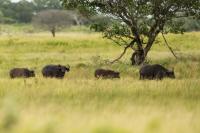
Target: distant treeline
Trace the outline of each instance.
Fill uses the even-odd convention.
[[[35,16],[38,12],[49,9],[63,9],[60,0],[34,0],[30,1],[22,0],[18,2],[13,2],[10,0],[0,0],[0,23],[8,24],[19,23],[31,23],[33,16]],[[200,31],[200,20],[195,20],[191,18],[181,18],[175,21],[185,22],[183,29],[184,29],[187,31]],[[103,18],[103,22],[105,19],[106,18]],[[100,21],[102,21],[101,19]]]
[[[200,31],[200,18],[199,20],[195,20],[191,18],[183,18],[179,20],[184,21],[185,21],[184,27],[183,28],[187,31]]]
[[[22,0],[18,2],[13,2],[10,0],[0,0],[0,22],[3,23],[7,23],[5,24],[12,23],[30,23],[32,19],[33,16],[39,12],[43,10],[52,9],[62,9],[62,6],[60,0],[32,0],[31,2],[24,0]]]

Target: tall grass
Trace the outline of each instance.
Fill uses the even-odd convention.
[[[162,81],[140,81],[138,73],[140,67],[134,67],[130,65],[130,57],[132,52],[130,49],[122,60],[112,65],[107,64],[106,62],[117,57],[124,49],[114,44],[110,41],[102,38],[100,34],[88,33],[67,32],[69,33],[59,33],[57,37],[53,39],[48,33],[30,34],[19,33],[21,34],[1,35],[0,40],[0,132],[39,133],[62,133],[66,132],[71,133],[135,133],[196,133],[200,132],[200,50],[200,33],[196,32],[180,35],[168,34],[167,38],[179,57],[179,61],[174,58],[165,46],[160,36],[157,42],[149,54],[148,59],[151,63],[159,63],[170,69],[175,68],[176,80],[166,79]],[[63,80],[51,79],[46,79],[42,77],[41,72],[42,67],[47,64],[61,64],[65,65],[70,64],[71,70]],[[27,67],[35,70],[37,77],[29,79],[17,79],[11,80],[8,76],[9,70],[14,67]],[[94,78],[94,70],[100,67],[113,69],[121,72],[121,79],[111,80],[98,80]]]

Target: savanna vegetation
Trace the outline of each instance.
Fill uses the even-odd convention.
[[[200,133],[200,127],[200,39],[199,0],[153,0],[149,1],[111,0],[29,0],[21,0],[17,2],[12,0],[0,0],[0,133],[118,133]],[[174,69],[175,73],[176,79],[152,80],[139,80],[139,64],[145,63],[153,64],[160,64],[169,69]],[[53,64],[70,65],[70,72],[65,75],[64,79],[56,79],[44,78],[41,73],[42,68],[48,64]],[[35,71],[36,77],[27,79],[20,78],[12,80],[9,76],[9,71],[15,67],[23,68],[25,67]],[[114,70],[120,72],[120,79],[96,79],[93,72],[98,68],[102,68]],[[125,50],[124,54],[121,59],[117,57]],[[171,54],[174,50],[177,59]],[[54,38],[47,32],[51,32]],[[188,31],[183,34],[173,34],[176,33],[182,33]],[[165,41],[162,35],[168,40]],[[169,43],[167,47],[166,42]]]
[[[200,45],[200,32],[194,32],[182,34],[168,34],[166,38],[178,56],[178,60],[173,57],[164,43],[163,38],[159,35],[155,42],[151,51],[149,52],[147,60],[151,63],[158,63],[168,68],[175,68],[176,80],[166,79],[162,81],[139,81],[139,66],[131,66],[130,56],[133,50],[128,50],[127,54],[118,62],[111,65],[109,61],[116,58],[123,49],[109,40],[103,39],[101,34],[92,32],[84,27],[79,28],[75,27],[70,28],[68,32],[58,33],[56,38],[52,38],[50,34],[42,31],[36,32],[31,26],[23,25],[12,26],[4,25],[1,27],[7,31],[1,33],[0,40],[0,132],[4,132],[14,133],[18,132],[23,133],[64,133],[62,132],[75,133],[152,133],[158,132],[161,133],[199,133],[200,129],[199,125],[200,121]],[[62,64],[71,66],[71,71],[67,74],[63,80],[53,79],[46,79],[42,77],[41,72],[42,67],[47,64]],[[9,77],[9,70],[14,67],[27,67],[35,70],[37,77],[29,79],[17,79],[11,80]],[[99,67],[113,69],[121,72],[121,79],[111,80],[98,80],[94,78],[94,70]]]

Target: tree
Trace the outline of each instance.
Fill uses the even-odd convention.
[[[183,32],[182,25],[185,23],[177,23],[177,21],[172,21],[176,18],[187,17],[185,16],[200,17],[200,0],[61,0],[66,9],[79,9],[81,13],[87,14],[85,15],[91,16],[95,14],[103,14],[113,19],[113,21],[111,24],[105,25],[103,29],[100,30],[104,33],[104,37],[111,39],[118,44],[125,47],[123,54],[117,59],[121,58],[128,48],[134,49],[131,59],[133,65],[139,65],[144,61],[147,56],[153,45],[155,40],[159,33],[175,32],[176,33]]]
[[[75,24],[74,15],[75,15],[74,12],[70,11],[58,10],[45,10],[40,12],[33,18],[33,22],[34,26],[47,30],[49,30],[52,34],[54,38],[55,36],[56,31],[64,27],[70,26],[74,24]]]

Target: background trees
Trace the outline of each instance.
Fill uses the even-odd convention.
[[[12,9],[14,14],[11,17],[17,21],[17,22],[22,23],[27,23],[31,22],[33,14],[34,14],[34,6],[32,2],[29,2],[25,0],[23,0],[17,3],[12,3]]]
[[[32,2],[34,5],[34,10],[37,12],[39,12],[43,10],[52,9],[62,9],[61,1],[59,0],[33,0]]]
[[[138,1],[136,0],[105,0],[101,1],[97,0],[89,1],[91,0],[62,0],[64,5],[68,9],[79,9],[80,11],[88,16],[101,13],[106,15],[112,18],[114,22],[104,26],[103,30],[104,36],[125,47],[125,52],[127,48],[132,48],[134,51],[131,60],[133,65],[137,64],[138,65],[144,61],[154,42],[159,33],[175,32],[176,33],[183,32],[183,28],[184,22],[176,21],[173,19],[179,18],[186,17],[190,16],[197,19],[200,15],[200,1],[198,0],[147,0]]]
[[[62,9],[62,6],[60,1],[58,0],[36,0],[30,1],[22,0],[18,2],[13,2],[10,0],[0,0],[0,11],[3,17],[0,17],[1,18],[0,22],[5,23],[16,23],[14,22],[21,23],[30,23],[32,19],[33,16],[39,12],[43,10],[54,9]]]
[[[2,21],[5,23],[12,23],[16,22],[21,23],[26,23],[31,22],[31,19],[33,15],[34,11],[33,3],[29,2],[25,0],[20,1],[16,3],[14,3],[9,0],[0,0],[1,1],[0,4],[0,10],[2,13],[4,17]],[[9,20],[11,21],[8,21]]]

